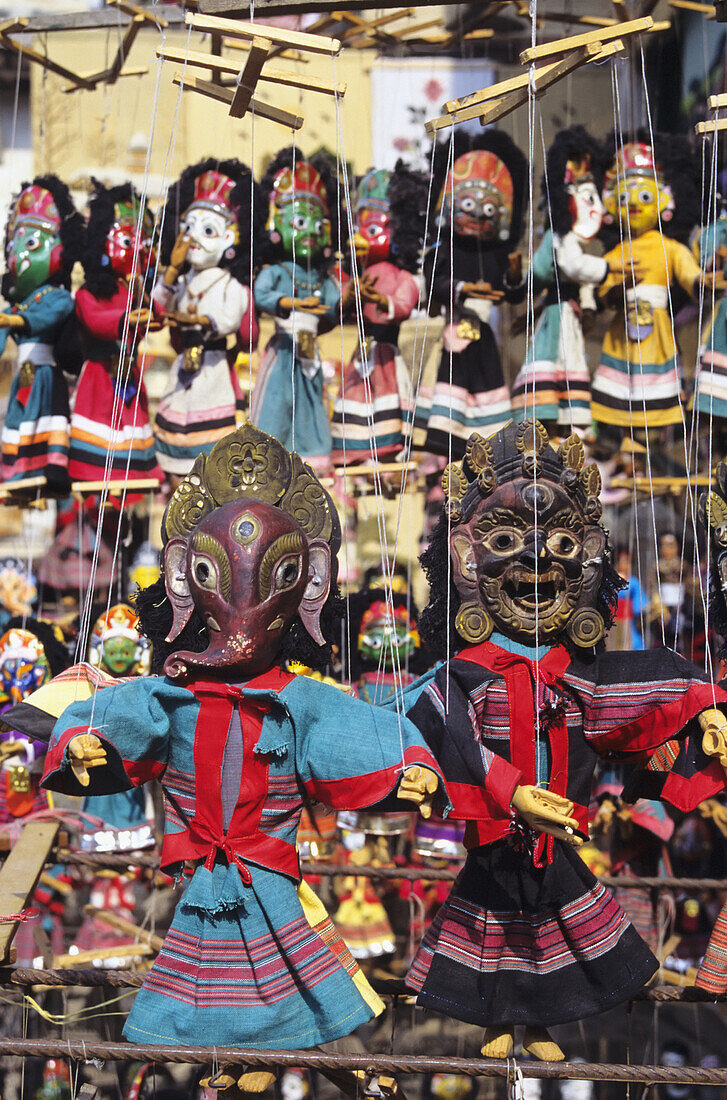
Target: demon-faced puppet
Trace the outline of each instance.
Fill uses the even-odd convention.
[[[725,753],[725,719],[713,708],[727,701],[727,694],[673,651],[609,652],[599,643],[609,625],[620,580],[611,565],[606,532],[600,523],[600,477],[595,464],[585,465],[582,443],[572,434],[555,452],[541,423],[530,419],[487,438],[471,435],[464,459],[445,470],[446,507],[422,561],[431,586],[431,601],[419,620],[423,639],[437,657],[454,653],[423,686],[408,715],[421,730],[452,786],[455,817],[465,818],[468,855],[464,871],[423,941],[406,980],[422,1004],[487,1028],[483,1054],[506,1057],[512,1050],[514,1024],[525,1024],[525,1048],[540,1059],[564,1056],[545,1029],[552,1024],[584,1018],[634,995],[659,965],[607,890],[600,885],[574,849],[587,835],[587,807],[594,767],[599,753],[651,753],[669,740],[684,737],[692,747],[683,775],[666,778],[659,796],[685,812],[725,785],[721,762],[706,755]]]
[[[326,654],[331,635],[330,609],[336,597],[337,517],[332,502],[310,468],[271,437],[247,423],[199,457],[172,497],[163,522],[164,578],[137,596],[140,619],[166,674],[108,686],[64,710],[53,731],[45,777],[48,787],[79,793],[107,793],[157,777],[166,792],[167,818],[161,864],[176,868],[190,860],[195,870],[179,905],[167,939],[129,1015],[124,1035],[134,1041],[184,1042],[285,1048],[314,1045],[346,1034],[382,1009],[318,901],[300,880],[295,838],[304,796],[344,810],[376,804],[396,791],[409,802],[429,801],[438,781],[435,762],[414,725],[313,679],[284,672],[280,666],[290,656],[311,665]]]

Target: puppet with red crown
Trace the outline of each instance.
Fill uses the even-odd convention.
[[[157,411],[155,429],[158,460],[166,473],[177,480],[189,472],[198,454],[208,454],[216,442],[234,428],[244,400],[233,367],[238,350],[250,350],[257,333],[249,286],[252,261],[260,263],[265,247],[264,227],[266,210],[262,194],[248,167],[237,160],[208,159],[186,168],[169,190],[162,222],[161,257],[166,269],[152,293],[155,307],[168,323],[177,355]]]

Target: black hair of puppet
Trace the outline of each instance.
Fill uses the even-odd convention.
[[[397,266],[412,273],[418,272],[426,225],[428,182],[424,174],[410,168],[399,158],[391,175],[387,192],[390,205],[390,220],[391,230],[390,261]]]
[[[49,284],[60,286],[70,289],[72,269],[76,261],[81,259],[84,236],[84,221],[82,215],[75,208],[69,188],[54,174],[33,177],[32,184],[39,186],[50,192],[62,221],[59,235],[62,248],[62,260],[60,270],[50,277]],[[12,273],[8,270],[4,274],[0,283],[0,290],[5,297],[12,301]],[[21,186],[11,205],[12,210],[20,194],[31,183],[25,182]],[[9,221],[5,233],[4,247],[6,256],[9,243],[8,233]]]
[[[528,163],[526,157],[504,131],[488,129],[474,136],[466,131],[457,131],[453,138],[452,164],[461,156],[471,151],[487,150],[499,157],[507,167],[513,180],[513,207],[510,234],[506,241],[492,241],[492,247],[513,247],[522,235],[522,223],[527,204]],[[433,163],[429,226],[430,244],[437,238],[437,221],[439,201],[449,170],[450,139],[435,144]]]
[[[203,620],[194,609],[187,625],[172,643],[165,640],[171,628],[173,619],[172,606],[166,595],[163,568],[161,575],[152,585],[138,589],[132,601],[139,618],[141,631],[152,643],[151,672],[160,674],[168,657],[181,649],[201,653],[209,645],[209,635]],[[332,645],[339,629],[343,605],[338,588],[334,585],[321,611],[320,627],[327,644],[318,646],[309,635],[300,618],[296,616],[282,640],[277,663],[283,666],[289,661],[297,661],[316,670],[324,670],[332,661]]]
[[[210,157],[185,168],[178,180],[170,186],[161,218],[160,258],[163,265],[169,265],[172,249],[180,230],[180,219],[193,201],[196,180],[207,171],[220,172],[236,182],[228,198],[237,208],[237,224],[239,243],[235,246],[233,259],[222,257],[218,266],[228,270],[237,281],[246,286],[250,283],[251,261],[253,277],[270,257],[270,244],[266,231],[268,208],[267,195],[254,179],[250,167],[236,159],[221,160]]]
[[[593,137],[579,124],[557,132],[547,152],[545,172],[541,182],[542,203],[545,214],[546,226],[552,227],[553,232],[562,237],[572,229],[572,217],[569,194],[564,180],[568,161],[579,162],[588,156],[596,188],[602,190],[607,157],[604,145]]]
[[[107,237],[114,221],[116,203],[141,204],[141,197],[132,184],[128,182],[109,188],[96,179],[92,179],[93,196],[89,204],[89,214],[86,226],[85,240],[82,258],[85,277],[85,286],[95,297],[103,299],[111,298],[117,290],[118,278],[109,263],[106,254]],[[148,273],[140,269],[138,273],[142,278],[153,275],[153,270]]]
[[[603,143],[608,153],[608,167],[613,165],[617,152],[621,145],[631,142],[640,142],[653,147],[654,159],[659,173],[672,192],[675,207],[670,217],[659,219],[663,235],[688,245],[692,230],[701,222],[701,160],[690,140],[685,135],[654,132],[652,144],[650,130],[642,127],[635,131],[616,135],[612,132]],[[605,223],[600,235],[606,248],[611,248],[620,243],[622,236],[626,242],[629,238],[616,221],[610,224]]]
[[[331,246],[334,252],[338,251],[339,234],[344,248],[347,232],[343,203],[343,187],[339,185],[335,161],[326,153],[322,151],[310,157],[303,156],[299,149],[289,146],[279,151],[267,167],[261,181],[267,215],[275,176],[281,169],[293,167],[293,162],[297,165],[304,161],[312,165],[319,174],[325,191],[331,225]],[[281,254],[280,245],[275,252]],[[321,257],[321,263],[329,263]]]
[[[433,660],[446,659],[448,651],[451,657],[465,644],[456,630],[455,622],[461,601],[455,585],[449,549],[451,526],[444,508],[432,533],[428,547],[419,558],[429,585],[430,598],[419,619],[419,633]],[[602,578],[593,607],[602,617],[607,630],[613,625],[618,600],[618,592],[627,586],[613,566],[610,545],[606,542]],[[558,640],[574,653],[580,652],[565,635]]]
[[[35,635],[42,644],[50,669],[52,678],[71,666],[71,658],[65,645],[59,641],[53,629],[49,623],[31,617],[15,616],[8,621],[4,628],[3,633],[13,629],[24,629]]]

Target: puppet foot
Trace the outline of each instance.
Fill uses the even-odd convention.
[[[514,1047],[514,1028],[488,1027],[485,1032],[481,1053],[485,1058],[502,1059],[510,1057]]]
[[[561,1048],[552,1039],[548,1031],[544,1028],[527,1027],[525,1031],[523,1041],[523,1051],[539,1061],[563,1061],[565,1056]]]
[[[242,1092],[249,1093],[262,1093],[274,1083],[275,1079],[275,1074],[269,1071],[259,1070],[252,1070],[244,1073],[238,1078],[237,1083],[238,1087]]]

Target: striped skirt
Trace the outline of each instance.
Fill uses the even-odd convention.
[[[322,366],[312,373],[303,369],[302,361],[294,351],[293,338],[285,333],[275,333],[267,345],[258,369],[251,405],[251,420],[259,428],[279,440],[287,449],[295,451],[315,468],[322,469],[329,465],[332,445],[331,430],[324,394],[324,379]]]
[[[488,324],[481,324],[480,338],[469,342],[459,352],[443,349],[429,415],[424,450],[434,454],[447,456],[451,453],[453,460],[463,457],[467,441],[471,433],[476,431],[485,436],[489,436],[504,426],[511,418],[510,393],[504,381],[499,353],[493,332]]]
[[[599,364],[593,378],[591,413],[595,422],[627,428],[657,428],[667,425],[682,423],[682,413],[679,402],[680,386],[680,368],[668,310],[655,308],[648,324],[641,324],[638,328],[626,322],[622,312],[616,316],[606,334]]]
[[[695,380],[695,387],[693,405],[699,413],[711,418],[727,419],[727,299],[723,299],[718,302],[713,321],[706,333],[700,352],[700,358]]]
[[[45,475],[50,486],[67,487],[68,479],[69,425],[69,403],[67,386],[60,368],[45,364],[35,366],[31,386],[20,385],[20,374],[16,375],[11,385],[8,407],[2,433],[2,478],[7,481]]]
[[[377,341],[372,345],[368,362],[362,365],[356,356],[347,367],[343,377],[340,393],[334,404],[331,428],[333,443],[332,457],[335,464],[341,465],[371,461],[375,453],[380,458],[397,454],[404,447],[409,429],[410,413],[410,375],[397,348],[393,344]]]
[[[190,376],[180,377],[183,356],[179,356],[172,366],[168,382],[159,404],[154,426],[158,462],[166,473],[181,476],[187,475],[199,453],[209,453],[216,442],[236,428],[237,409],[242,409],[243,399],[233,368],[229,366],[225,351],[213,350],[203,353],[201,367],[188,384]]]
[[[590,400],[590,376],[586,360],[584,339],[580,322],[572,302],[547,304],[538,322],[525,362],[514,383],[512,397],[513,418],[517,421],[530,417],[568,427],[587,426],[591,423]]]
[[[274,1049],[304,1048],[344,1036],[382,1011],[384,1006],[364,978],[358,966],[333,927],[326,910],[305,883],[298,884],[282,875],[252,866],[252,884],[244,888],[244,900],[236,907],[211,914],[186,905],[183,895],[162,948],[135,1001],[123,1031],[131,1042],[259,1047]],[[229,868],[218,863],[212,868],[215,879],[223,882]]]
[[[482,1026],[516,1024],[549,1026],[594,1015],[632,997],[658,969],[657,961],[635,931],[609,891],[599,883],[573,848],[556,841],[553,862],[542,870],[534,869],[530,855],[505,840],[470,851],[464,869],[424,937],[405,982],[418,993],[417,1003],[453,1017]]]
[[[146,392],[135,369],[124,398],[116,396],[114,383],[106,363],[88,360],[84,365],[78,383],[71,420],[69,472],[72,479],[95,480],[102,478],[106,470],[110,479],[138,479],[156,477],[163,478],[163,474],[157,463],[153,434],[149,420]]]

